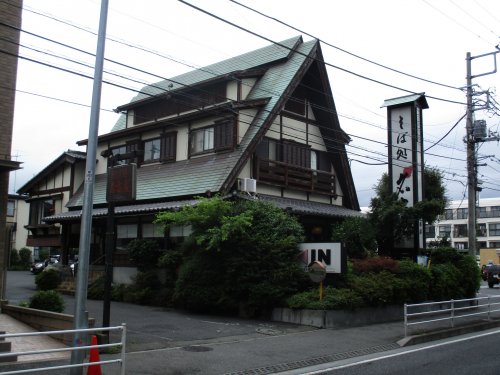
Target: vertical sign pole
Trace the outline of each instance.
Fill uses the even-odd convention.
[[[86,305],[90,250],[92,219],[93,197],[97,143],[103,69],[105,40],[107,20],[108,0],[101,0],[101,6],[98,39],[96,54],[94,79],[89,129],[89,134],[87,147],[83,202],[81,222],[81,233],[79,245],[79,271],[77,274],[77,282],[75,298],[75,305],[74,328],[78,330],[88,328],[88,320],[86,312]],[[81,350],[74,350],[71,356],[71,364],[82,364],[83,362],[85,353]],[[73,347],[81,346],[85,342],[88,336],[77,332],[74,336]],[[81,375],[83,371],[83,367],[73,367],[70,371],[70,375]]]

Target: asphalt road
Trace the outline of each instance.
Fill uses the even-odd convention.
[[[230,338],[247,337],[258,337],[264,335],[276,335],[315,330],[315,328],[284,323],[228,317],[201,315],[160,307],[144,306],[118,302],[111,302],[111,326],[116,326],[123,323],[127,324],[127,352],[176,347],[193,343],[226,341]],[[36,291],[34,280],[35,276],[28,271],[9,271],[7,277],[7,284],[6,297],[10,304],[16,305],[23,301],[27,301]],[[103,302],[96,300],[87,300],[88,315],[96,319],[96,326],[102,326]],[[74,315],[75,298],[64,294],[65,304],[65,313]]]
[[[444,374],[463,375],[479,374],[484,375],[496,375],[500,373],[500,359],[498,355],[498,342],[500,335],[500,330],[496,329],[477,333],[458,338],[453,338],[418,346],[382,353],[366,358],[357,358],[349,362],[332,364],[329,369],[309,371],[308,374],[323,375],[355,375],[359,374],[382,375],[393,374],[416,375],[440,375]]]

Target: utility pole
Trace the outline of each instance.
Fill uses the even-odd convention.
[[[93,206],[93,199],[98,129],[104,57],[104,52],[107,20],[108,4],[108,0],[102,0],[101,5],[99,26],[94,75],[93,89],[90,118],[88,143],[87,145],[85,177],[84,186],[84,197],[82,211],[79,247],[79,268],[77,274],[77,281],[75,297],[75,304],[74,327],[76,330],[88,328],[88,317],[86,305],[87,297],[88,278]],[[82,364],[86,354],[81,350],[74,350],[71,356],[71,365]],[[73,347],[84,346],[87,341],[87,335],[77,331],[74,335]],[[71,375],[80,375],[84,372],[82,367],[73,367],[69,370]]]
[[[466,55],[466,72],[467,70],[466,83],[467,113],[466,120],[466,136],[465,138],[467,154],[468,188],[468,233],[469,247],[468,252],[470,256],[477,256],[477,235],[476,231],[477,221],[476,209],[477,173],[476,143],[486,141],[484,138],[476,138],[474,132],[474,124],[473,119],[475,108],[473,101],[473,92],[472,79],[478,77],[497,73],[496,54],[500,53],[500,45],[496,45],[497,51],[476,56],[472,56],[468,51]],[[493,55],[494,67],[492,71],[475,75],[472,75],[472,60],[484,57]]]
[[[471,61],[472,63],[471,53],[467,52],[466,58],[467,66],[467,81],[466,85],[467,105],[466,128],[466,149],[467,153],[468,189],[468,238],[469,244],[468,249],[469,255],[476,256],[476,190],[476,166],[475,147],[473,123],[473,117],[474,107],[472,97],[473,93],[472,84]]]

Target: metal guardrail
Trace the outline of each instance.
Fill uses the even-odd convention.
[[[106,344],[92,345],[85,345],[70,347],[52,349],[36,350],[17,352],[12,352],[0,353],[0,358],[6,357],[54,353],[78,351],[79,350],[85,350],[105,348],[120,348],[120,357],[117,359],[104,360],[96,362],[85,362],[77,364],[72,364],[56,366],[32,368],[30,369],[16,370],[4,372],[0,372],[1,375],[20,374],[44,371],[49,371],[68,368],[85,367],[96,365],[106,365],[116,363],[120,363],[121,367],[120,375],[125,375],[125,362],[126,324],[123,324],[115,327],[103,327],[84,329],[63,330],[36,332],[1,334],[0,335],[0,340],[3,339],[15,337],[38,336],[57,335],[81,332],[85,333],[102,332],[121,331],[121,336],[120,341]]]
[[[409,328],[418,325],[432,325],[430,324],[446,321],[450,321],[450,325],[453,329],[457,320],[474,317],[482,316],[486,315],[487,319],[491,321],[492,314],[500,312],[500,296],[489,296],[485,297],[481,297],[466,299],[442,301],[416,304],[404,304],[404,311],[405,338],[407,337]],[[417,311],[411,313],[410,310]]]

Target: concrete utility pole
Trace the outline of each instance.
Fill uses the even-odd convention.
[[[476,211],[477,173],[476,143],[486,141],[482,138],[476,138],[474,134],[474,128],[473,117],[475,109],[473,101],[473,92],[472,79],[478,77],[496,73],[497,71],[496,58],[496,54],[500,53],[499,46],[495,47],[499,50],[497,51],[476,56],[472,56],[468,51],[466,55],[466,68],[467,72],[466,81],[467,112],[466,121],[466,136],[465,140],[466,144],[467,156],[468,186],[468,233],[469,247],[468,251],[469,255],[476,256],[477,252],[476,246],[477,242],[477,235],[476,231],[477,219]],[[493,55],[494,67],[492,71],[476,75],[472,75],[472,59]]]
[[[84,195],[82,211],[79,247],[79,266],[77,277],[74,324],[74,329],[84,329],[88,328],[88,317],[86,305],[87,295],[89,263],[92,221],[93,199],[98,129],[101,93],[103,70],[105,41],[107,21],[108,0],[101,0],[100,18],[96,54],[93,89],[86,159],[86,163],[84,187]],[[71,360],[71,364],[82,364],[85,356],[85,354],[83,350],[72,351]],[[85,345],[87,340],[87,335],[75,333],[73,345],[75,347]],[[83,370],[81,367],[73,367],[70,371],[71,375],[81,375]]]
[[[476,201],[476,167],[475,146],[473,126],[473,117],[474,107],[472,97],[473,94],[472,85],[471,63],[472,59],[469,51],[466,56],[467,66],[467,84],[466,88],[467,102],[466,131],[467,168],[468,174],[468,238],[469,244],[468,249],[469,255],[475,256],[476,254]]]

